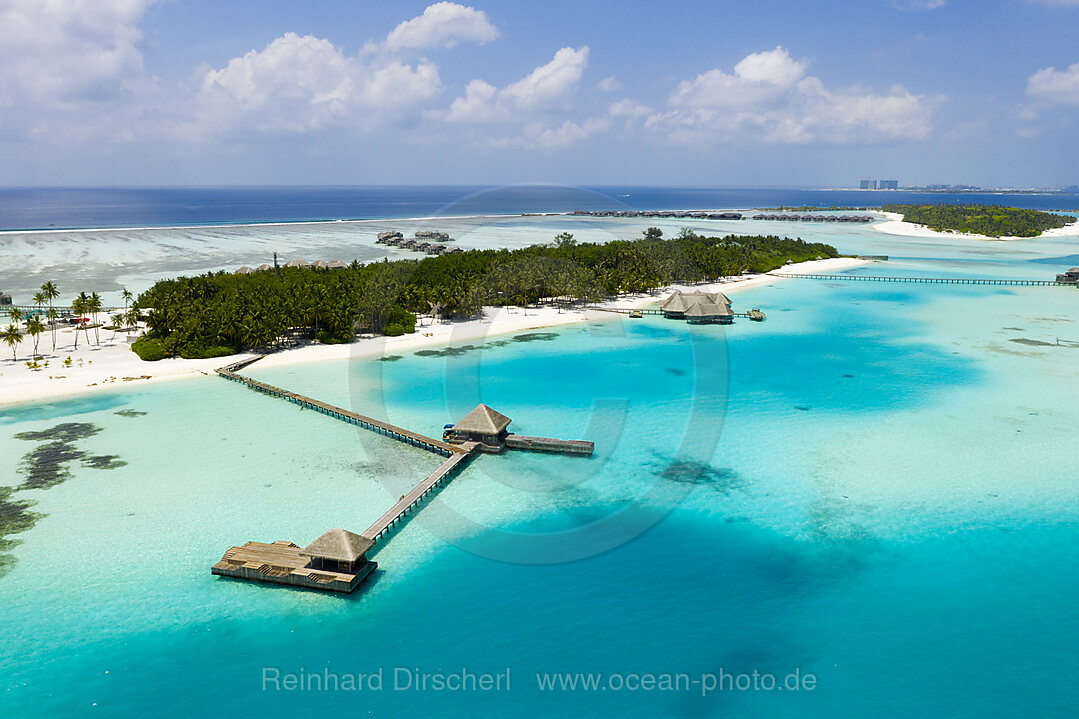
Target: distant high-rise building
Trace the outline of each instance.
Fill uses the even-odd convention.
[[[879,180],[879,189],[886,190],[898,190],[898,181],[890,179],[888,180]]]
[[[866,190],[867,189],[873,190],[877,189],[877,180],[864,179],[860,181],[860,189]]]

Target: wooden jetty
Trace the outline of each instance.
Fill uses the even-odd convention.
[[[664,316],[663,310],[657,309],[639,309],[607,308],[595,306],[586,309],[630,315],[639,314],[643,315]],[[731,312],[729,316],[751,319],[755,321],[761,321],[765,318],[765,314],[759,310],[756,309],[745,312]]]
[[[375,568],[375,563],[366,559],[366,552],[451,478],[479,451],[497,452],[506,446],[522,449],[588,455],[593,453],[593,442],[512,435],[505,430],[511,420],[482,404],[445,433],[453,443],[436,439],[240,375],[240,371],[263,357],[258,355],[218,369],[219,375],[255,390],[381,434],[446,457],[445,461],[360,534],[334,528],[303,549],[289,540],[279,540],[272,543],[249,542],[229,549],[211,571],[216,575],[338,592],[352,592]]]
[[[368,538],[374,543],[378,541],[388,530],[397,524],[420,504],[420,502],[451,477],[473,453],[474,442],[467,445],[461,445],[462,452],[452,455],[413,489],[402,497],[399,501],[363,532],[361,536]]]
[[[297,393],[292,392],[240,375],[238,371],[261,359],[262,354],[216,370],[218,375],[245,385],[254,390],[297,404],[303,409],[311,409],[337,420],[346,422],[384,435],[408,444],[449,457],[454,454],[463,452],[460,446],[456,446],[386,422],[352,412]]]
[[[592,455],[594,451],[594,443],[590,441],[578,440],[568,440],[540,437],[526,436],[509,433],[504,440],[507,448],[569,454]]]
[[[1066,284],[1053,280],[998,279],[990,278],[944,278],[905,276],[878,276],[851,274],[806,274],[784,273],[769,273],[776,277],[827,280],[876,282],[935,284],[974,285],[1017,286],[1062,286]]]

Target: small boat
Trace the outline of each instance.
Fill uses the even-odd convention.
[[[765,314],[757,308],[753,308],[748,313],[750,320],[760,322],[765,320],[766,318]]]
[[[629,313],[629,317],[632,318],[641,318],[643,317],[643,313],[638,310],[634,310]]]

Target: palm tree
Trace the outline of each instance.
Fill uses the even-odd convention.
[[[13,323],[8,325],[6,329],[0,334],[0,338],[11,347],[13,354],[13,360],[17,359],[16,353],[17,347],[21,342],[23,334],[16,325]]]
[[[49,322],[49,326],[52,331],[52,346],[54,352],[55,350],[55,334],[57,321],[59,314],[55,308],[50,307],[46,312],[46,317]]]
[[[47,300],[49,305],[49,312],[47,315],[52,321],[51,327],[52,331],[52,347],[55,352],[56,338],[56,314],[53,310],[53,300],[59,297],[60,294],[58,289],[53,281],[47,281],[41,287],[41,292]]]
[[[122,291],[121,296],[124,302],[124,309],[126,313],[129,303],[133,299],[133,295],[128,289],[124,288]]]
[[[36,315],[27,321],[26,328],[26,332],[32,337],[34,346],[34,356],[38,355],[39,336],[46,330],[44,323]]]
[[[21,310],[16,307],[12,307],[9,313],[11,321],[15,323],[21,322],[25,316]]]
[[[95,333],[95,344],[100,345],[98,314],[102,311],[103,305],[100,295],[95,291],[90,296],[87,302],[87,310],[92,314]]]
[[[87,312],[87,304],[89,298],[84,291],[72,301],[72,310],[79,320],[75,327],[74,334],[74,349],[77,349],[78,338],[79,330],[84,327],[85,323],[83,323],[81,315]]]

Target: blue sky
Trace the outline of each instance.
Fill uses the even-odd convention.
[[[458,3],[252,0],[0,0],[0,185],[335,184],[491,184],[512,183],[849,186],[862,177],[897,177],[905,184],[939,182],[1007,186],[1053,186],[1079,183],[1079,0],[913,0],[705,2],[507,2]]]

